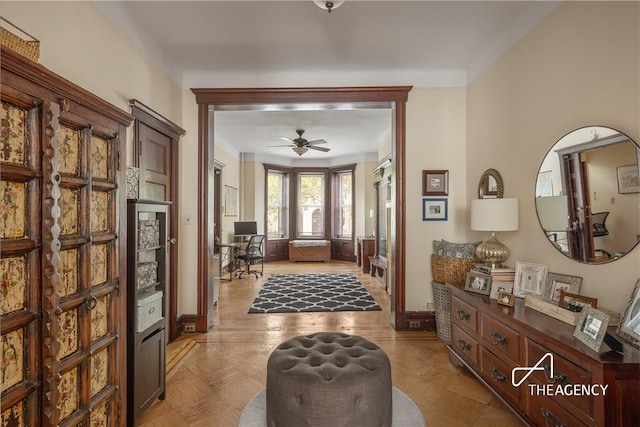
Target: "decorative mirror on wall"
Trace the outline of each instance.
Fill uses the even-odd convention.
[[[602,126],[590,126],[577,129],[565,135],[549,150],[540,167],[535,186],[535,203],[539,221],[545,234],[556,249],[566,256],[577,261],[592,264],[610,262],[623,256],[634,248],[640,240],[640,186],[638,168],[640,157],[640,147],[626,135],[617,130]]]
[[[497,170],[493,169],[487,169],[482,175],[479,182],[478,191],[478,199],[495,198],[503,198],[504,192],[504,186],[502,178],[500,174]]]

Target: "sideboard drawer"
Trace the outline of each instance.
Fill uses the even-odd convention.
[[[489,316],[482,314],[481,321],[482,338],[484,345],[499,353],[503,354],[516,363],[519,361],[520,347],[520,334],[516,331],[495,319]]]
[[[451,304],[451,318],[453,323],[461,326],[474,334],[477,333],[477,309],[456,297],[452,297]]]
[[[529,394],[527,398],[527,415],[533,423],[533,425],[539,426],[562,427],[582,427],[590,425],[584,423],[569,412],[553,401],[554,397],[549,397],[541,395]]]
[[[533,371],[532,375],[529,377],[529,381],[540,384],[551,384],[555,387],[559,386],[574,385],[583,385],[590,386],[592,383],[592,373],[580,367],[531,340],[527,339],[527,366],[533,366],[547,353],[551,353],[553,357],[553,376],[550,371],[551,366],[551,362],[548,357],[540,366],[545,368],[544,371]],[[582,395],[564,396],[562,395],[557,397],[561,405],[574,412],[576,408],[589,416],[593,418],[594,410],[594,396]]]
[[[457,352],[467,358],[472,365],[477,366],[478,364],[478,341],[454,324],[452,328],[452,335],[451,346],[455,348]]]
[[[519,405],[520,399],[520,389],[513,386],[511,382],[511,373],[514,366],[509,365],[489,351],[485,347],[481,347],[481,374],[495,389],[499,391],[501,395],[512,401],[515,405]]]

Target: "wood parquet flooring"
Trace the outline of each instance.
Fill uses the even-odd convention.
[[[375,278],[360,272],[354,264],[345,262],[317,263],[298,263],[280,262],[265,264],[264,278],[246,277],[222,284],[213,328],[207,334],[185,334],[169,345],[167,351],[168,369],[166,399],[153,404],[139,419],[138,427],[177,427],[188,426],[237,427],[242,410],[255,394],[265,388],[267,359],[277,345],[291,337],[321,331],[335,331],[362,336],[379,345],[387,354],[391,360],[393,385],[408,395],[422,411],[428,427],[495,426],[522,426],[519,420],[496,398],[470,374],[451,365],[445,345],[438,340],[435,333],[418,331],[396,332],[390,325],[390,300]],[[381,307],[382,311],[366,312],[254,314],[247,314],[249,307],[269,274],[278,273],[302,273],[307,272],[354,272]]]

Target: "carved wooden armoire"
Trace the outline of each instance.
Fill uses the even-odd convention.
[[[0,303],[2,351],[2,385],[1,406],[3,425],[74,425],[109,426],[125,424],[126,398],[126,266],[125,132],[132,120],[130,115],[39,65],[3,47],[1,51],[0,228],[0,271],[2,282]]]

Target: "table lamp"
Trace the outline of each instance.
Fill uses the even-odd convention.
[[[518,199],[496,198],[492,199],[480,199],[472,200],[471,207],[471,229],[475,231],[490,231],[491,235],[489,239],[479,245],[476,251],[476,255],[484,262],[491,265],[494,268],[500,265],[509,258],[510,254],[508,247],[499,241],[496,237],[495,232],[500,231],[517,231],[519,227],[518,212]]]

